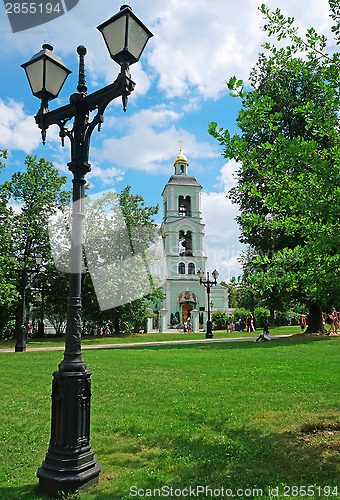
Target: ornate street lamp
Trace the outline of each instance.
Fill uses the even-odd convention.
[[[127,5],[123,5],[118,13],[96,28],[102,33],[112,59],[119,64],[127,67],[132,64],[138,61],[148,41],[153,35],[148,29],[137,17],[132,11],[131,7]]]
[[[34,256],[37,269],[33,269],[29,266],[33,263],[28,263],[26,258],[23,262],[22,267],[16,254],[12,252],[9,255],[9,261],[13,264],[18,262],[18,266],[15,270],[20,274],[20,291],[21,301],[20,308],[18,312],[18,319],[16,335],[16,339],[15,352],[22,352],[26,351],[26,330],[25,323],[26,301],[26,289],[28,280],[30,276],[34,273],[39,272],[40,267],[42,262],[42,258],[41,254],[35,254]]]
[[[73,203],[70,283],[67,324],[64,358],[57,371],[53,373],[52,400],[51,438],[45,460],[38,470],[39,484],[42,489],[55,493],[57,491],[73,491],[97,482],[101,468],[93,454],[90,441],[90,422],[91,372],[87,370],[81,354],[81,284],[85,175],[90,171],[89,156],[90,138],[96,126],[100,129],[103,119],[103,113],[110,102],[117,97],[122,97],[125,112],[128,98],[136,84],[130,79],[129,66],[139,59],[148,39],[153,35],[139,20],[128,6],[123,6],[118,14],[98,28],[103,34],[111,56],[121,67],[121,72],[113,83],[91,94],[87,94],[84,57],[87,52],[85,46],[79,46],[77,50],[79,57],[79,76],[77,92],[70,97],[70,104],[52,111],[48,110],[48,102],[57,96],[70,71],[54,53],[51,46],[44,45],[42,50],[23,66],[29,80],[33,93],[41,99],[41,107],[35,118],[37,125],[41,129],[43,144],[46,140],[46,131],[50,125],[57,124],[60,129],[60,135],[63,146],[65,137],[69,137],[71,144],[71,160],[67,165],[73,174]],[[73,119],[73,129],[66,128],[66,123]],[[96,112],[90,122],[90,111]]]
[[[203,269],[200,269],[197,274],[198,274],[200,280],[200,284],[203,284],[207,290],[208,317],[206,331],[206,338],[213,338],[212,328],[212,324],[210,316],[210,305],[211,307],[210,298],[210,292],[212,285],[217,285],[217,279],[219,275],[218,271],[215,269],[212,274],[214,281],[210,281],[209,276],[209,272],[207,272],[207,277],[208,278],[204,279],[204,273]]]

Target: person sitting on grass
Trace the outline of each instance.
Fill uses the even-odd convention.
[[[270,333],[268,329],[268,326],[266,325],[263,330],[263,331],[260,335],[256,340],[257,341],[270,341],[271,339]]]

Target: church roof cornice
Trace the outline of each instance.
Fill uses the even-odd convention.
[[[170,178],[167,184],[166,184],[162,193],[162,196],[167,186],[184,186],[197,187],[201,189],[202,189],[202,187],[194,176],[188,175],[179,174],[175,174],[170,177]]]

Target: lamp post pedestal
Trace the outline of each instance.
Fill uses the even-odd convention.
[[[15,347],[15,352],[22,352],[26,351],[26,329],[24,325],[22,325],[19,329],[17,333],[17,341]]]
[[[212,327],[212,321],[210,320],[208,320],[206,324],[207,325],[206,328],[206,338],[213,338]]]
[[[94,457],[90,441],[90,422],[91,372],[87,370],[83,371],[64,371],[60,369],[53,374],[52,395],[52,409],[51,438],[48,451],[42,466],[38,469],[39,487],[46,492],[67,491],[73,491],[90,486],[98,481],[101,467]]]

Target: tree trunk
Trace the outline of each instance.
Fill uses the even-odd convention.
[[[323,324],[322,317],[322,312],[321,307],[320,305],[316,303],[312,303],[310,306],[309,313],[307,320],[308,327],[307,328],[305,332],[306,333],[320,333],[325,334],[326,331]]]
[[[116,334],[118,334],[119,336],[120,332],[119,319],[115,319],[114,322],[115,335]]]
[[[268,309],[270,310],[270,326],[271,328],[275,327],[275,312],[273,308]]]

